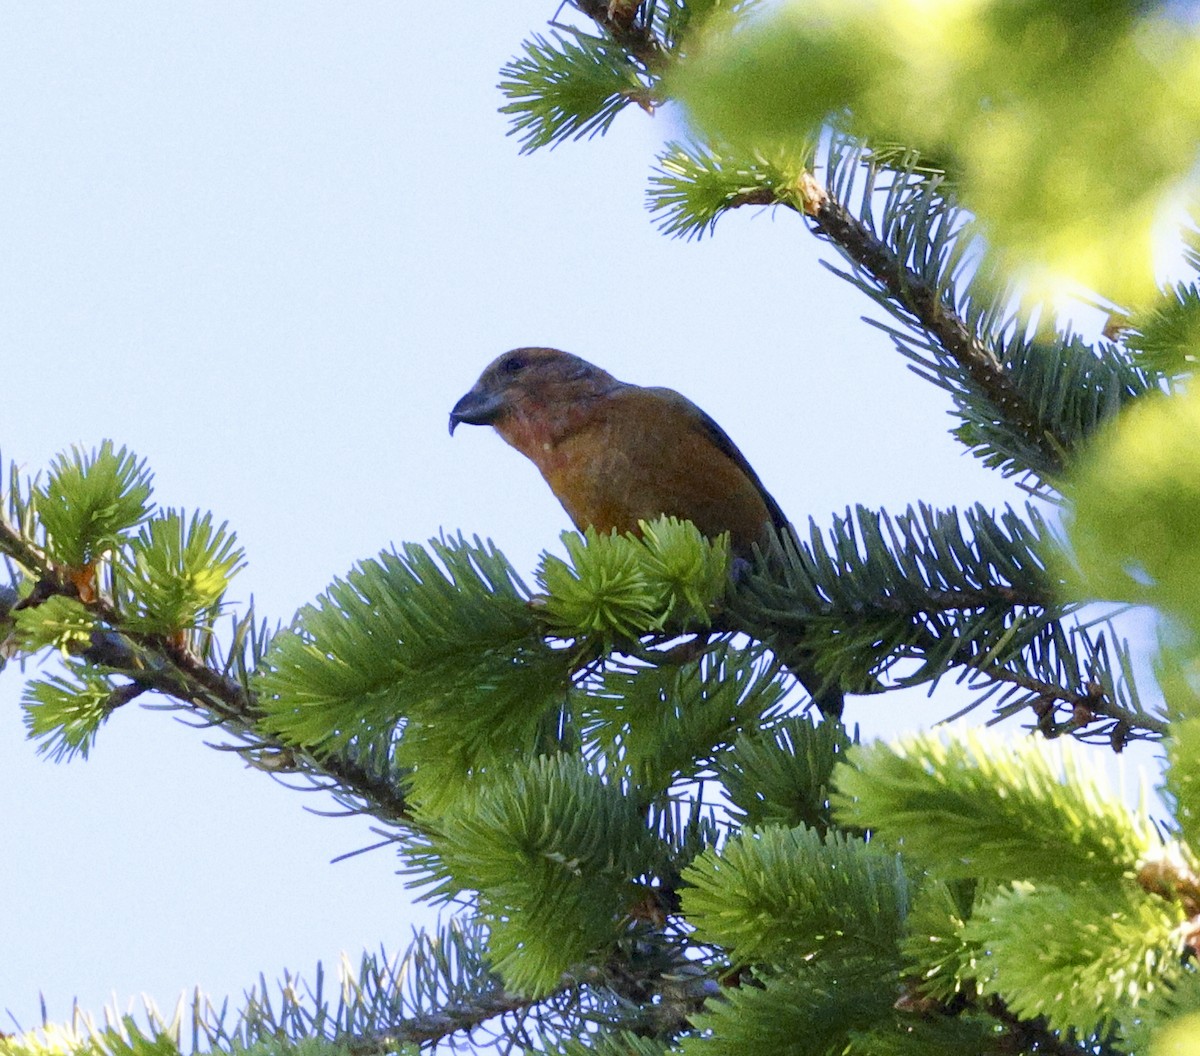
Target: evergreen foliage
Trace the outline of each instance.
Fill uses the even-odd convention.
[[[956,170],[963,199],[985,226],[996,263],[1041,274],[1055,271],[1123,302],[1153,296],[1152,224],[1167,195],[1194,175],[1195,139],[1200,123],[1196,39],[1170,5],[1135,3],[1092,5],[1033,0],[1016,5],[1000,3],[926,5],[915,0],[850,5],[822,1],[792,5],[735,33],[713,32],[669,81],[705,126],[728,138],[748,143],[810,135],[832,116],[846,117],[857,136],[910,145],[942,157]],[[1115,173],[1110,159],[1119,156],[1128,161]]]
[[[479,712],[479,696],[503,696],[504,714],[537,715],[545,701],[529,691],[548,666],[551,684],[562,681],[565,660],[542,649],[528,591],[502,555],[477,540],[473,546],[461,539],[432,541],[428,550],[416,544],[362,563],[343,580],[336,580],[315,604],[302,608],[289,633],[275,637],[254,680],[274,731],[308,748],[339,744],[410,715],[416,718],[444,716],[443,707],[457,709],[456,718],[469,723]]]
[[[786,971],[755,978],[745,985],[730,989],[722,1002],[712,1002],[694,1023],[698,1032],[684,1040],[679,1050],[687,1056],[702,1054],[766,1056],[770,1053],[833,1053],[845,1051],[856,1034],[871,1032],[890,1019],[895,996],[879,985],[881,974],[892,966],[863,960],[831,968],[820,962],[797,962]]]
[[[772,724],[756,726],[740,734],[730,748],[717,755],[713,762],[715,776],[727,794],[732,813],[747,828],[773,824],[788,828],[802,826],[822,835],[832,826],[829,800],[833,769],[851,743],[842,725],[833,723],[812,724],[807,718],[790,716]]]
[[[38,751],[56,762],[65,760],[77,755],[86,758],[100,728],[114,709],[114,688],[109,679],[89,665],[70,663],[66,664],[67,676],[51,674],[27,684],[22,700],[25,723],[29,736],[39,741]]]
[[[725,638],[712,641],[699,658],[678,664],[608,661],[599,674],[586,681],[576,699],[579,729],[585,754],[602,762],[604,772],[619,776],[649,801],[679,780],[703,776],[735,736],[776,712],[786,692],[777,677],[777,668],[760,649],[737,649]]]
[[[782,568],[751,577],[729,605],[742,627],[776,645],[798,642],[815,649],[817,671],[849,687],[934,683],[956,669],[981,690],[975,706],[990,701],[1001,719],[1032,707],[1046,733],[1068,732],[1115,743],[1165,729],[1163,721],[1143,708],[1132,677],[1128,652],[1110,628],[1097,630],[1070,622],[1073,604],[1063,601],[1058,577],[1046,568],[1057,551],[1054,535],[1037,507],[1027,506],[1024,518],[1010,508],[999,516],[979,506],[962,514],[922,507],[895,517],[863,509],[835,518],[825,534],[811,521],[808,540],[794,540]],[[900,668],[901,661],[917,661],[918,667]]]
[[[653,845],[635,801],[587,769],[581,759],[559,755],[539,758],[494,777],[429,823],[433,832],[428,847],[415,854],[419,870],[440,882],[434,894],[449,900],[466,890],[476,889],[481,915],[489,930],[492,963],[510,988],[539,997],[555,990],[564,974],[616,939],[621,916],[629,901],[631,879],[653,869]]]
[[[817,961],[838,964],[862,958],[894,958],[907,907],[908,884],[897,856],[859,838],[820,833],[805,827],[768,826],[744,830],[720,849],[707,851],[686,870],[683,909],[701,940],[728,950],[737,965]]]
[[[133,609],[124,615],[125,626],[152,633],[169,634],[200,624],[209,627],[233,576],[243,567],[243,553],[224,524],[214,528],[210,514],[194,514],[188,523],[177,511],[168,511],[146,522],[137,536],[130,539],[129,554],[130,574],[123,580]]]
[[[1193,284],[1177,283],[1164,290],[1165,295],[1129,320],[1129,330],[1124,336],[1124,343],[1150,371],[1172,376],[1188,373],[1195,368],[1195,348],[1200,339],[1200,292]],[[1194,268],[1199,262],[1193,249],[1190,260]]]
[[[1090,884],[1068,891],[1048,886],[1013,884],[976,907],[963,935],[966,941],[987,952],[988,960],[981,983],[984,993],[995,994],[1021,1019],[1043,1017],[1053,1030],[1103,1036],[1155,991],[1171,989],[1182,956],[1176,936],[1181,914],[1129,887],[1112,893]]]
[[[919,1053],[1191,1054],[1200,1051],[1200,718],[1197,398],[1181,382],[1194,364],[1200,259],[1191,230],[1187,277],[1156,292],[1145,256],[1151,209],[1196,159],[1196,37],[1147,4],[810,4],[780,13],[717,0],[576,0],[549,35],[534,35],[500,75],[513,130],[527,151],[603,133],[631,103],[646,111],[682,98],[698,121],[692,140],[668,145],[650,178],[649,205],[667,234],[697,238],[740,205],[781,206],[838,253],[837,273],[865,294],[912,370],[950,395],[955,437],[987,467],[1022,480],[1036,500],[1020,510],[849,510],[792,535],[753,569],[731,560],[728,542],[664,517],[631,536],[566,533],[562,555],[544,553],[529,587],[491,543],[455,535],[364,559],[273,635],[250,609],[218,628],[243,552],[210,514],[155,510],[147,465],[111,442],[59,456],[42,479],[11,474],[0,529],[12,585],[0,588],[0,658],[49,658],[59,666],[30,678],[23,699],[29,733],[54,760],[88,754],[112,713],[148,692],[218,728],[252,766],[328,791],[350,811],[369,814],[425,896],[465,911],[398,957],[370,956],[336,980],[259,982],[236,1007],[196,998],[190,1009],[0,1038],[0,1055],[411,1052],[459,1042],[580,1055]],[[998,720],[1023,717],[1033,737],[986,732],[914,735],[885,746],[806,715],[791,666],[871,698],[955,674]],[[1120,748],[1137,737],[1165,741],[1164,813],[1154,821],[1094,778],[1080,741]],[[1029,275],[1091,280],[1098,298],[1117,307],[1105,335],[1090,341],[1035,305]],[[1137,691],[1129,648],[1097,600],[1151,605],[1164,614],[1158,695]]]
[[[665,517],[653,525],[643,522],[641,539],[587,530],[584,536],[569,531],[561,536],[570,561],[546,554],[538,571],[538,582],[545,592],[544,612],[547,622],[577,638],[580,630],[610,649],[615,642],[637,638],[640,633],[710,625],[712,612],[726,592],[730,570],[728,535],[709,541],[692,524]]]
[[[567,141],[602,134],[629,101],[644,95],[646,89],[638,62],[620,46],[601,37],[556,33],[550,39],[536,34],[525,45],[525,54],[513,60],[502,72],[501,88],[512,101],[501,110],[513,116],[511,132],[520,137],[525,152]]]
[[[1063,883],[1086,874],[1092,883],[1118,884],[1150,850],[1153,837],[1148,818],[1132,816],[1118,799],[1104,794],[1079,754],[1033,741],[1005,746],[992,737],[969,731],[948,742],[930,734],[908,737],[894,743],[858,746],[850,754],[852,768],[838,774],[834,816],[868,828],[893,841],[903,840],[904,852],[922,861],[937,860],[939,876]]]
[[[669,1050],[667,1045],[655,1039],[642,1037],[629,1032],[621,1032],[616,1034],[595,1036],[594,1042],[570,1039],[557,1051],[564,1056],[587,1056],[592,1053],[601,1056],[661,1056]]]
[[[769,151],[740,152],[726,145],[718,148],[692,143],[671,143],[661,155],[647,193],[648,206],[659,215],[659,228],[666,235],[696,239],[713,233],[717,222],[727,210],[749,204],[785,205],[801,210],[805,206],[800,179],[813,162],[815,147],[808,145],[776,147]]]
[[[105,441],[96,452],[86,453],[77,448],[56,458],[45,485],[34,487],[32,505],[44,535],[46,549],[51,556],[69,568],[81,569],[97,560],[104,552],[120,543],[128,531],[146,518],[151,490],[151,476],[145,465],[124,447],[115,450],[112,441]]]

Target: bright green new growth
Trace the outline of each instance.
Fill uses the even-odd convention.
[[[30,681],[25,688],[22,698],[25,725],[30,737],[39,741],[38,752],[58,762],[78,755],[85,759],[100,727],[113,710],[112,700],[113,686],[109,678],[92,666],[73,659],[91,646],[93,634],[101,629],[99,621],[76,599],[56,595],[37,607],[19,610],[14,615],[14,635],[22,650],[32,653],[45,649],[56,649],[70,677],[52,674]]]
[[[958,877],[994,881],[971,897],[970,889],[928,884],[919,896],[903,948],[922,993],[942,1001],[961,991],[995,995],[1022,1018],[1045,1016],[1053,1029],[1099,1036],[1118,1022],[1134,1022],[1142,1005],[1181,977],[1183,906],[1144,888],[1140,869],[1163,854],[1145,815],[1133,815],[1085,771],[1082,753],[1070,745],[1053,752],[1033,741],[1008,743],[997,736],[968,731],[949,741],[930,735],[905,738],[895,744],[854,748],[836,776],[835,815],[903,842],[905,852],[942,880]]]
[[[38,740],[38,752],[56,762],[79,756],[86,759],[100,728],[114,710],[114,684],[92,666],[77,662],[69,662],[66,666],[69,677],[51,673],[27,684],[22,697],[25,724],[29,737]]]
[[[140,1025],[132,1015],[107,1014],[103,1026],[76,1022],[67,1028],[48,1025],[37,1031],[21,1035],[0,1035],[0,1056],[180,1056],[197,1050],[197,1046],[185,1044],[181,1018],[178,1013],[169,1020],[152,1007],[147,1026]],[[235,1047],[239,1056],[354,1056],[355,1050],[351,1042],[314,1036],[293,1038],[265,1037]],[[395,1056],[419,1056],[419,1046],[402,1043],[387,1050]]]
[[[983,992],[999,995],[1018,1015],[1030,1018],[1044,1015],[1055,1030],[1102,1033],[1119,1020],[1134,1019],[1130,1012],[1158,991],[1169,988],[1182,973],[1182,945],[1176,930],[1184,917],[1178,905],[1153,897],[1129,883],[1114,888],[1084,880],[1067,889],[1020,883],[1000,890],[976,908],[963,937],[987,952],[981,960]]]
[[[429,810],[450,804],[482,773],[536,745],[546,751],[558,750],[561,724],[577,671],[618,640],[633,648],[642,636],[706,625],[727,584],[728,544],[724,538],[711,543],[690,524],[665,519],[643,525],[644,538],[590,533],[588,546],[576,532],[563,535],[571,562],[545,554],[537,577],[546,594],[533,597],[503,556],[489,545],[457,539],[431,541],[428,549],[413,544],[360,565],[299,614],[290,631],[277,635],[255,678],[268,730],[313,750],[326,751],[368,741],[389,745],[394,763],[405,771],[409,794]],[[582,732],[641,785],[659,790],[675,776],[662,756],[687,769],[678,749],[692,750],[664,716],[687,714],[688,723],[711,729],[711,745],[738,729],[737,707],[767,709],[782,692],[757,653],[741,655],[716,644],[702,681],[688,665],[606,672],[599,679],[631,677],[625,702],[663,700],[662,678],[678,695],[673,712],[658,709],[635,742],[628,735],[640,722],[600,729],[587,716],[593,701],[603,710],[603,688],[579,702]],[[717,684],[713,676],[727,669],[740,674]]]
[[[536,34],[524,44],[526,55],[513,59],[503,70],[500,88],[512,101],[500,109],[513,117],[510,134],[520,137],[523,153],[570,140],[603,134],[631,99],[646,98],[646,87],[638,67],[621,47],[611,46],[599,38],[587,37],[587,47],[558,32],[550,40]],[[551,56],[556,60],[552,65],[546,61]]]
[[[502,67],[499,87],[509,101],[500,110],[511,117],[509,134],[519,136],[522,153],[603,134],[623,109],[632,103],[650,111],[661,99],[657,81],[660,56],[654,48],[631,49],[601,33],[594,33],[557,21],[550,37],[535,34],[523,43],[523,52]],[[715,14],[735,13],[751,8],[758,0],[649,0],[638,19],[673,47],[685,48],[697,31]]]
[[[966,939],[965,926],[980,898],[980,892],[990,893],[996,886],[968,880],[942,881],[927,876],[916,889],[906,921],[906,932],[901,943],[905,978],[921,997],[940,1002],[950,1002],[962,993],[977,998],[983,991],[978,979],[982,971],[983,947]]]
[[[92,632],[98,628],[99,621],[76,599],[58,594],[35,608],[20,609],[13,614],[14,635],[21,649],[31,653],[50,648],[57,650],[64,658],[81,652],[90,645]]]
[[[568,552],[569,561],[550,555],[544,556],[538,571],[538,583],[546,592],[545,608],[548,621],[568,633],[577,628],[586,634],[608,639],[615,638],[632,639],[640,627],[663,620],[661,591],[649,582],[643,547],[634,538],[588,530],[584,537],[575,532],[564,532],[561,538]]]
[[[76,448],[54,460],[46,481],[25,491],[14,474],[0,530],[24,532],[23,544],[12,555],[26,575],[14,593],[20,604],[0,622],[0,660],[13,648],[25,653],[56,649],[67,671],[30,681],[23,696],[26,726],[42,752],[57,760],[87,755],[100,727],[113,711],[149,688],[176,689],[181,685],[158,650],[173,648],[177,657],[211,657],[213,626],[229,581],[243,564],[243,554],[224,525],[214,528],[211,515],[167,511],[151,518],[152,474],[132,453],[105,440],[92,452]],[[119,673],[133,681],[114,683],[112,676]]]
[[[180,1043],[177,1030],[163,1029],[157,1024],[149,1029],[141,1028],[130,1015],[118,1026],[107,1025],[102,1028],[94,1028],[90,1033],[75,1027],[65,1029],[49,1026],[37,1033],[18,1037],[6,1034],[0,1037],[0,1056],[179,1056],[184,1050]]]
[[[1052,1030],[1097,1037],[1139,1021],[1148,1002],[1159,999],[1187,975],[1183,955],[1185,910],[1171,879],[1192,875],[1186,849],[1162,848],[1144,814],[1133,815],[1083,770],[1083,754],[1071,745],[1053,752],[1033,741],[1009,743],[995,735],[967,731],[948,741],[931,735],[906,738],[894,744],[854,748],[836,774],[835,817],[870,828],[889,840],[902,840],[907,861],[921,863],[931,875],[918,893],[902,943],[908,975],[924,998],[945,1002],[959,994],[993,996],[1023,1019],[1045,1017]],[[1165,877],[1161,892],[1149,877]]]
[[[708,627],[711,616],[722,600],[728,588],[730,573],[730,546],[728,532],[709,540],[694,524],[670,516],[639,523],[646,552],[644,563],[648,581],[660,590],[664,612],[663,627]]]
[[[712,233],[720,217],[728,209],[762,200],[788,201],[795,207],[802,207],[801,177],[812,166],[817,150],[810,144],[782,147],[770,151],[741,149],[726,145],[718,149],[690,143],[670,143],[660,156],[647,192],[647,204],[659,217],[659,230],[674,237],[699,238]]]
[[[151,474],[144,463],[124,447],[115,450],[112,440],[105,440],[97,451],[86,453],[77,447],[53,460],[47,481],[33,490],[33,501],[39,521],[44,530],[46,550],[56,561],[71,568],[80,569],[94,562],[105,552],[118,546],[129,531],[146,518],[150,510]]]
[[[534,720],[546,709],[548,688],[566,688],[567,658],[545,646],[528,592],[507,560],[490,545],[461,539],[431,540],[428,550],[416,544],[362,563],[342,580],[336,580],[316,602],[300,610],[290,631],[276,636],[255,680],[270,728],[297,743],[312,747],[332,747],[408,718],[431,723],[464,723],[463,742],[487,736],[497,714],[507,722]]]
[[[939,876],[1070,884],[1084,877],[1118,891],[1155,843],[1152,827],[1143,813],[1133,816],[1117,797],[1106,791],[1090,771],[1083,750],[1065,741],[1052,746],[1033,740],[1013,742],[980,731],[964,730],[949,740],[933,734],[911,735],[889,745],[880,743],[852,748],[836,775],[835,819],[877,832],[890,841],[903,840],[905,852],[928,866]]]
[[[590,527],[585,533],[567,532],[561,536],[570,561],[544,554],[536,576],[546,595],[543,612],[549,625],[569,637],[593,636],[610,647],[614,641],[631,640],[649,632],[678,631],[708,626],[714,609],[726,592],[729,573],[729,542],[727,534],[710,541],[693,524],[666,517],[652,522],[641,522],[642,537],[598,532]]]
[[[212,621],[216,615],[231,579],[244,565],[244,551],[236,545],[236,538],[224,523],[214,528],[212,515],[195,513],[188,522],[181,511],[168,510],[144,524],[138,535],[131,540],[126,557],[128,573],[121,579],[133,602],[133,611],[126,615],[129,626],[148,633],[173,634]]]

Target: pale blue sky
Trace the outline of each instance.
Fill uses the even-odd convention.
[[[670,114],[625,113],[607,139],[522,158],[497,111],[499,66],[556,12],[557,0],[467,4],[273,2],[113,3],[44,2],[0,7],[0,453],[34,472],[66,445],[111,437],[150,459],[160,504],[211,509],[235,528],[250,557],[232,598],[256,597],[262,615],[283,621],[358,558],[450,528],[492,537],[525,572],[568,524],[535,470],[487,429],[446,434],[447,410],[493,356],[514,345],[550,343],[588,357],[626,380],[677,387],[721,421],[793,520],[820,519],[857,502],[898,511],[910,502],[995,505],[1019,494],[979,466],[947,435],[949,399],[912,375],[881,334],[858,320],[870,303],[817,264],[823,250],[794,215],[744,211],[699,244],[659,236],[642,203],[656,148],[679,130]],[[281,788],[163,713],[129,707],[110,721],[89,761],[58,766],[39,760],[23,737],[16,669],[0,676],[0,1007],[30,1027],[44,992],[52,1019],[145,992],[162,1005],[195,984],[219,996],[342,952],[403,945],[415,920],[391,853],[376,851],[331,867],[328,859],[372,841],[363,822],[316,818],[302,808],[326,805]],[[930,709],[918,694],[856,704],[849,714],[871,736],[951,713],[964,698],[949,686]]]

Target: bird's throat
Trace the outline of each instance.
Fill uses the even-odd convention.
[[[493,424],[503,439],[540,467],[544,473],[556,460],[556,450],[564,432],[550,414],[528,414],[519,412],[506,415]]]

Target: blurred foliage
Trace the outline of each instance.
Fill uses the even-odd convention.
[[[1200,394],[1190,382],[1174,393],[1140,401],[1101,435],[1077,467],[1066,493],[1071,502],[1067,517],[1068,543],[1057,560],[1066,588],[1076,596],[1150,606],[1167,618],[1160,630],[1159,672],[1169,707],[1178,718],[1172,744],[1193,743],[1192,726],[1200,721],[1200,454]],[[1181,801],[1185,819],[1194,824],[1194,808],[1185,809],[1193,794]]]
[[[1155,1040],[1149,1056],[1200,1056],[1200,1012],[1181,1018],[1164,1029]]]
[[[796,0],[733,31],[721,22],[671,77],[671,87],[706,131],[741,145],[812,137],[832,118],[870,141],[901,142],[939,158],[954,173],[962,201],[978,218],[1004,268],[1033,282],[1078,283],[1118,303],[1142,302],[1154,294],[1156,224],[1177,220],[1181,195],[1192,186],[1200,137],[1200,43],[1185,13],[1142,3],[1060,3],[1053,0],[859,0]]]
[[[1099,598],[1156,606],[1200,630],[1200,457],[1200,394],[1190,387],[1186,392],[1141,401],[1100,437],[1077,469],[1069,495],[1073,501],[1068,523],[1074,562],[1065,569],[1074,592]]]

